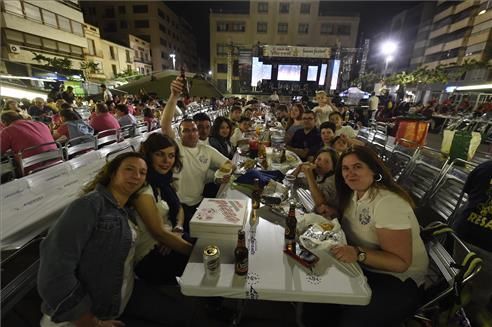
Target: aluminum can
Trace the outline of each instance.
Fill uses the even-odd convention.
[[[217,276],[220,272],[220,251],[217,245],[210,245],[206,247],[205,248],[203,252],[203,259],[205,270],[206,276],[209,277],[213,277]]]

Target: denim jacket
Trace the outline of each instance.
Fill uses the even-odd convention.
[[[40,266],[38,274],[38,290],[43,301],[42,306],[42,311],[51,317],[54,322],[72,321],[78,319],[84,314],[90,312],[100,319],[113,319],[119,315],[124,267],[125,260],[130,250],[132,238],[128,220],[130,214],[128,210],[119,208],[116,201],[110,192],[103,185],[98,185],[94,191],[76,200],[67,207],[52,228],[40,247]]]

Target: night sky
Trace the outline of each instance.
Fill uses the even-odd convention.
[[[326,11],[333,12],[334,15],[339,14],[345,14],[360,13],[359,37],[362,32],[365,38],[370,37],[380,32],[385,30],[393,15],[398,13],[403,10],[408,9],[422,2],[420,1],[321,1],[321,10]],[[249,1],[165,1],[165,3],[179,15],[182,16],[191,24],[198,43],[198,54],[203,63],[203,67],[208,67],[209,61],[209,12],[211,8],[215,13],[221,9],[225,12],[248,12],[249,8]]]

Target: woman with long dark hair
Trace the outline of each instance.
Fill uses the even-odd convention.
[[[147,181],[148,185],[142,189],[132,203],[138,214],[137,223],[143,232],[137,244],[136,259],[138,263],[135,270],[137,275],[144,280],[157,284],[175,283],[175,276],[181,276],[191,250],[191,244],[183,238],[184,226],[184,213],[176,192],[172,185],[173,181],[173,173],[181,171],[182,163],[179,148],[174,140],[167,136],[157,133],[151,133],[141,146],[140,152],[145,158],[148,166]]]
[[[419,287],[423,284],[428,264],[428,256],[420,234],[419,224],[413,211],[413,202],[410,196],[399,186],[394,181],[388,170],[373,150],[363,146],[354,146],[343,153],[340,158],[335,173],[336,184],[342,216],[341,223],[347,237],[348,245],[336,246],[330,251],[337,260],[346,263],[360,263],[372,291],[372,297],[368,306],[344,306],[341,310],[339,326],[397,326],[414,313],[419,303],[420,297]],[[392,303],[392,308],[388,311],[388,303]]]
[[[230,141],[231,136],[233,131],[233,127],[232,123],[229,119],[225,117],[219,116],[215,120],[211,129],[209,140],[209,144],[216,149],[222,154],[229,159],[233,159],[232,158],[234,154],[234,149]]]
[[[296,131],[303,128],[303,123],[302,116],[304,112],[304,106],[300,103],[294,103],[290,109],[289,114],[289,119],[287,123],[286,130],[286,138],[285,142],[288,143],[293,136]]]

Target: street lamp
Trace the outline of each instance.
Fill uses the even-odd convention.
[[[390,40],[384,41],[381,46],[381,52],[384,57],[385,57],[385,65],[383,73],[383,78],[386,74],[389,62],[391,62],[394,58],[394,56],[393,56],[396,52],[398,46],[396,42]]]
[[[211,76],[212,74],[212,70],[209,70],[208,75]]]
[[[169,55],[172,60],[173,66],[173,70],[175,70],[176,56],[174,53],[172,53]]]

